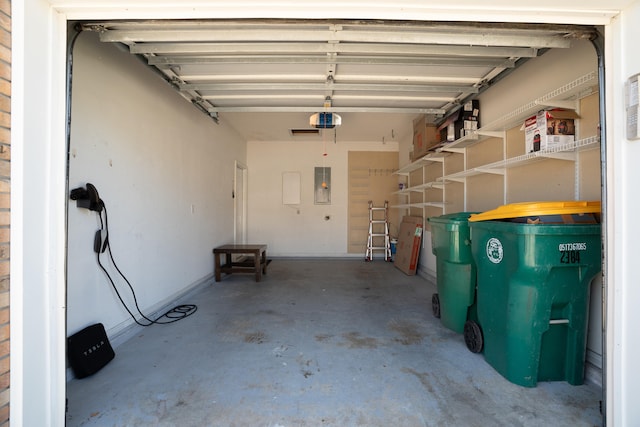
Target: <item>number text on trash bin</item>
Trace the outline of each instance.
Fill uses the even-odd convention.
[[[587,250],[587,244],[584,242],[580,242],[576,243],[563,243],[559,244],[559,251],[563,252],[564,251],[582,251]]]
[[[580,263],[580,251],[584,251],[587,250],[587,246],[586,242],[575,242],[571,243],[563,243],[559,244],[558,248],[560,253],[560,264],[576,264]]]

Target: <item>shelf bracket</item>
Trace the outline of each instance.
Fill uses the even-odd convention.
[[[541,157],[569,161],[576,161],[577,155],[575,151],[565,151],[563,152],[544,152],[536,153],[536,157]]]
[[[460,177],[450,176],[445,176],[441,178],[441,182],[444,184],[446,184],[449,182],[454,182],[465,183],[466,181],[466,177],[464,176]]]
[[[443,202],[425,202],[424,205],[424,207],[435,207],[444,209],[445,205]]]
[[[565,109],[575,110],[579,107],[577,101],[565,100],[547,100],[543,101],[535,101],[536,104],[546,107],[564,108]]]
[[[464,154],[465,152],[465,148],[462,148],[450,147],[445,146],[441,148],[441,152],[442,151],[453,153],[457,153]]]
[[[479,167],[473,169],[476,170],[476,171],[489,174],[500,175],[505,175],[506,171],[505,168],[487,168]]]
[[[489,137],[502,138],[504,137],[504,131],[492,131],[479,129],[477,132],[481,135]]]

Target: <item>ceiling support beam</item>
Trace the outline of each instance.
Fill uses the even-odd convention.
[[[470,93],[479,93],[479,88],[467,85],[454,86],[452,85],[427,85],[405,84],[352,84],[330,83],[325,83],[186,83],[178,84],[177,87],[182,91],[188,91],[192,90],[201,91],[251,91],[255,90],[262,91],[324,91],[329,90],[381,92],[383,91],[402,92],[423,92],[438,93],[447,92]]]
[[[209,109],[209,114],[231,112],[237,113],[238,112],[278,112],[283,113],[306,112],[316,112],[320,111],[324,112],[347,113],[387,113],[410,114],[428,114],[438,116],[443,116],[446,112],[444,109],[418,108],[368,107],[328,107],[328,108],[308,106],[290,106],[286,107],[282,106],[244,107],[230,107],[216,106]]]
[[[372,44],[360,43],[277,43],[261,42],[249,43],[183,43],[179,42],[171,43],[154,43],[136,42],[129,47],[132,54],[179,54],[203,55],[207,54],[230,55],[253,55],[260,54],[264,55],[277,54],[281,55],[302,53],[311,54],[323,54],[330,53],[347,54],[351,53],[373,55],[440,56],[444,55],[451,56],[478,57],[486,58],[493,57],[534,57],[538,55],[539,49],[528,47],[505,47],[438,45],[395,44],[387,43]]]
[[[511,68],[515,67],[515,60],[511,59],[475,58],[445,57],[420,57],[398,56],[337,56],[333,54],[328,54],[324,56],[314,55],[261,55],[243,56],[239,55],[193,56],[182,55],[170,56],[148,56],[149,65],[164,67],[178,65],[238,64],[356,64],[379,65],[442,66],[463,67],[490,67]]]
[[[100,41],[107,42],[135,43],[144,42],[244,42],[250,41],[279,42],[287,42],[293,40],[304,42],[325,42],[329,40],[339,42],[421,44],[474,46],[499,46],[553,48],[569,48],[572,40],[559,35],[525,34],[512,31],[503,32],[471,29],[444,31],[440,30],[424,31],[409,31],[405,29],[399,31],[392,28],[378,31],[356,29],[332,30],[320,29],[314,30],[282,28],[235,30],[198,28],[194,27],[182,29],[132,29],[126,30],[106,29],[100,33]]]
[[[325,98],[324,107],[330,107],[332,103],[332,99],[334,94],[334,80],[336,73],[337,69],[337,65],[335,59],[336,54],[328,54],[329,57],[334,60],[326,65],[326,71]]]

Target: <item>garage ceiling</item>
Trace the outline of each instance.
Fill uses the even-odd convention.
[[[151,67],[159,72],[185,98],[216,120],[226,118],[247,139],[291,139],[290,128],[309,128],[309,113],[325,111],[341,114],[344,124],[357,123],[351,128],[363,138],[395,138],[393,127],[406,123],[410,129],[412,119],[425,113],[435,123],[458,109],[465,101],[475,97],[507,72],[550,49],[570,47],[572,39],[594,38],[594,28],[576,26],[407,22],[389,21],[245,20],[191,21],[117,21],[82,23],[80,29],[99,32],[101,41],[126,45],[131,54],[140,56]],[[376,136],[368,136],[365,128],[378,129],[385,121],[386,130],[376,130]],[[364,121],[363,116],[379,119]]]

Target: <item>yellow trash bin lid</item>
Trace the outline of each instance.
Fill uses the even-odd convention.
[[[536,217],[553,215],[598,214],[601,212],[601,201],[544,201],[542,202],[526,202],[503,205],[493,210],[471,215],[467,221],[471,222],[506,219],[524,217]]]

